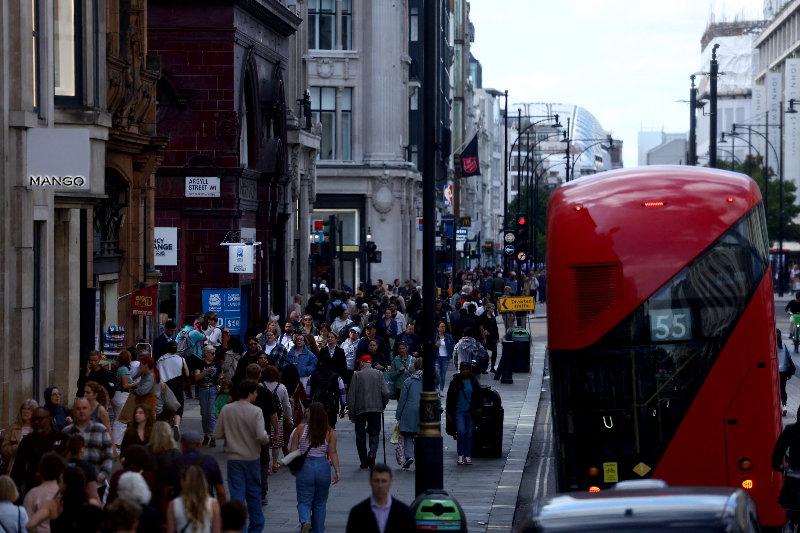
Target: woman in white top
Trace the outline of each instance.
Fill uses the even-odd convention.
[[[327,502],[331,483],[336,484],[340,479],[339,459],[336,446],[337,442],[336,433],[328,424],[328,416],[325,408],[320,402],[313,402],[309,405],[307,422],[299,425],[292,437],[291,451],[299,450],[306,458],[300,470],[292,473],[296,478],[297,506],[302,533],[307,533],[311,527],[311,511],[313,506],[314,515],[313,533],[324,533]],[[330,472],[331,464],[336,472],[332,477]]]
[[[279,437],[277,445],[270,445],[273,460],[272,469],[275,473],[280,469],[279,453],[285,444],[285,426],[290,426],[289,432],[293,423],[293,415],[288,393],[286,387],[281,383],[280,374],[275,366],[267,365],[262,373],[260,386],[264,388],[271,393],[274,399],[276,396],[280,403],[275,405],[276,411],[279,421],[278,425],[279,429]],[[266,472],[267,474],[270,470],[268,459],[265,465],[264,459],[262,459],[262,480]]]
[[[19,494],[13,481],[10,477],[4,475],[0,477],[0,529],[12,533],[25,533],[29,517],[24,507],[15,505],[14,502],[19,498]]]
[[[181,490],[181,495],[168,503],[167,512],[167,533],[221,533],[221,522],[220,507],[217,500],[209,496],[206,479],[202,469],[196,465],[191,465],[182,471],[180,478]]]

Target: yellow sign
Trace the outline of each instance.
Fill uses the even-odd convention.
[[[641,462],[633,468],[633,471],[642,477],[652,470],[651,469],[648,465],[647,465],[642,462]]]
[[[604,482],[609,483],[614,483],[618,482],[618,469],[616,461],[615,463],[603,463],[604,478]]]
[[[503,297],[499,299],[499,312],[526,311],[535,311],[535,296],[528,296],[526,297]]]

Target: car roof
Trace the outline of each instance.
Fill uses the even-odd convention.
[[[670,487],[658,489],[607,490],[599,493],[580,492],[557,495],[540,500],[532,510],[532,519],[538,530],[551,531],[572,530],[578,528],[584,530],[634,527],[640,527],[648,524],[670,527],[683,525],[702,526],[711,526],[719,524],[731,499],[737,497],[737,490],[732,488]]]

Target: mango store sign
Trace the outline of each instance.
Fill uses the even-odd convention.
[[[29,128],[27,132],[27,174],[24,186],[29,189],[80,190],[90,189],[90,149],[89,130],[82,128]]]
[[[220,178],[216,177],[186,177],[185,192],[185,197],[220,197]]]
[[[178,262],[177,253],[178,238],[177,237],[177,228],[173,227],[154,227],[154,265],[177,266]]]

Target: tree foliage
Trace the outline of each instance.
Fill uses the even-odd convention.
[[[767,196],[764,177],[765,173],[762,156],[752,156],[748,155],[742,163],[737,162],[733,163],[721,159],[717,159],[717,168],[749,175],[758,185],[765,203],[768,233],[771,246],[779,241],[780,207],[780,180],[776,178],[775,170],[770,166],[767,174],[769,186]],[[783,181],[783,242],[800,242],[800,226],[795,221],[800,214],[800,207],[797,203],[797,185],[788,179]]]

